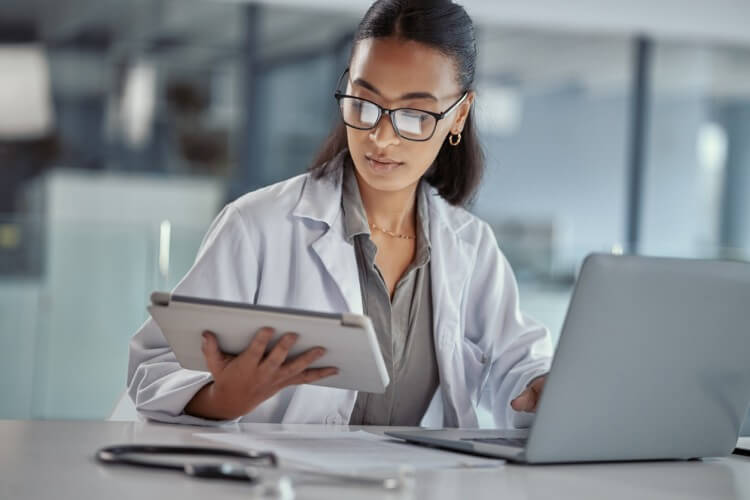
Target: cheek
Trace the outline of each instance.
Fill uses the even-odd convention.
[[[441,145],[445,142],[453,124],[452,120],[447,119],[441,120],[441,121],[436,129],[435,134],[432,139],[435,140]]]
[[[367,140],[367,132],[354,129],[347,127],[347,145],[350,152],[354,155],[364,151],[363,143]]]
[[[433,135],[428,141],[420,142],[403,141],[409,146],[414,146],[415,151],[419,151],[418,156],[423,159],[425,159],[430,165],[438,154],[446,139],[452,125],[451,121],[445,119],[438,122],[438,124]]]
[[[438,127],[430,141],[423,143],[424,161],[427,165],[425,168],[429,167],[433,162],[439,153],[445,142],[448,131],[448,129],[442,130],[444,128]]]

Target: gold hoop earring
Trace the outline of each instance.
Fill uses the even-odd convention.
[[[461,139],[461,133],[457,133],[459,134],[450,134],[448,138],[450,145],[455,147],[456,146],[460,143]]]

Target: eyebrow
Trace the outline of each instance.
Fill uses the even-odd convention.
[[[411,92],[402,95],[398,100],[419,99],[430,99],[435,101],[439,101],[434,95],[428,92]],[[353,84],[361,86],[369,90],[382,97],[382,95],[376,87],[370,83],[360,78],[353,81]]]

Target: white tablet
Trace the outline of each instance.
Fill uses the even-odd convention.
[[[338,367],[339,373],[312,383],[318,385],[382,394],[390,381],[371,321],[367,316],[345,313],[327,313],[224,301],[154,292],[151,296],[152,305],[147,308],[160,328],[182,367],[193,370],[208,371],[201,349],[202,332],[207,330],[216,334],[221,351],[230,354],[237,354],[245,350],[258,330],[267,326],[275,329],[275,333],[269,345],[273,345],[285,332],[295,332],[300,336],[288,355],[293,357],[314,347],[323,346],[327,353],[310,367]]]

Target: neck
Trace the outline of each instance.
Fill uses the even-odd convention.
[[[362,201],[369,223],[394,232],[400,234],[412,235],[416,233],[416,191],[418,182],[398,191],[383,191],[374,189],[361,179],[355,169],[356,177]]]

